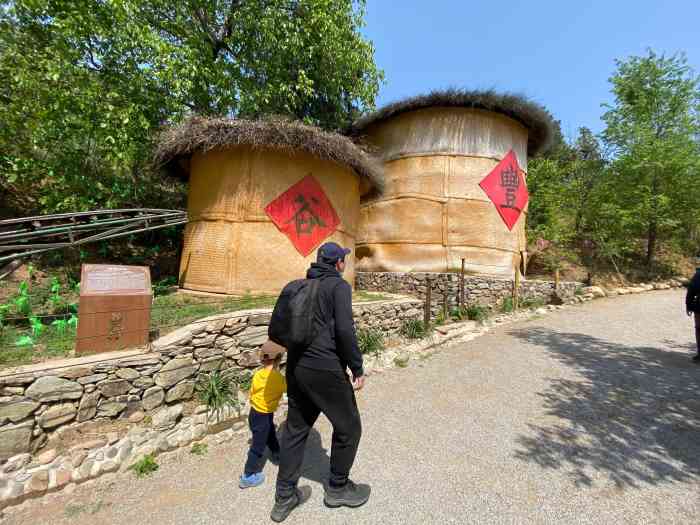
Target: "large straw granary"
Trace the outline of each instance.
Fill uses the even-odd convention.
[[[315,256],[315,248],[322,242],[331,240],[354,249],[359,216],[360,197],[380,188],[382,167],[346,137],[291,121],[194,118],[162,134],[155,159],[172,174],[189,179],[188,208],[189,217],[180,266],[180,285],[185,289],[232,294],[277,292],[290,280],[302,277]],[[354,276],[354,254],[349,259],[345,277],[352,283]]]
[[[552,135],[552,118],[546,110],[522,97],[485,91],[445,90],[393,103],[357,121],[349,132],[374,146],[385,167],[385,186],[382,196],[363,203],[358,238],[357,271],[427,272],[445,272],[460,269],[462,257],[466,260],[466,270],[475,273],[510,276],[525,257],[526,244],[525,231],[526,209],[517,210],[515,225],[506,223],[479,183],[512,151],[524,177],[527,167],[527,158],[545,146]]]

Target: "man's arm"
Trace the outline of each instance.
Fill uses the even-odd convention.
[[[358,346],[354,324],[352,310],[352,291],[350,286],[345,280],[334,287],[333,293],[335,322],[335,333],[337,352],[339,356],[348,366],[353,374],[353,378],[358,378],[363,376],[363,359]]]

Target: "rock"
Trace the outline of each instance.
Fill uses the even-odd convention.
[[[144,412],[140,411],[136,411],[130,415],[128,419],[130,423],[135,423],[133,424],[140,423],[145,417],[145,416]]]
[[[589,287],[583,288],[583,293],[585,294],[589,294],[596,298],[601,298],[606,297],[606,292],[601,287],[597,286],[591,286]]]
[[[221,319],[217,319],[210,322],[206,324],[206,331],[212,333],[218,334],[220,332],[225,328],[227,320],[225,317]]]
[[[215,342],[215,347],[221,351],[226,351],[235,346],[235,338],[224,335],[220,335]]]
[[[242,353],[242,349],[236,346],[233,347],[224,352],[224,357],[231,359],[233,359],[237,357]]]
[[[1,391],[2,395],[7,396],[23,396],[24,394],[24,388],[20,386],[6,386],[1,389]]]
[[[211,357],[201,362],[199,372],[210,372],[210,371],[222,368],[222,364],[224,360],[224,357]]]
[[[182,380],[194,375],[198,368],[198,365],[194,364],[192,358],[188,356],[189,357],[176,358],[168,361],[154,377],[156,385],[167,388],[172,386],[178,383]]]
[[[192,342],[192,346],[197,347],[207,347],[213,345],[214,342],[218,334],[212,334],[208,333],[198,337],[194,338]]]
[[[71,480],[71,471],[65,468],[60,468],[55,471],[55,473],[53,477],[54,481],[50,483],[50,488],[61,488],[69,484]]]
[[[153,415],[152,420],[153,429],[167,429],[173,427],[182,414],[184,405],[178,404],[168,407],[163,407]]]
[[[268,331],[268,326],[253,326],[247,328],[238,336],[239,340],[239,345],[248,348],[254,348],[260,346],[267,341],[268,337],[267,335]]]
[[[206,414],[208,411],[208,406],[204,404],[200,404],[195,407],[194,412],[195,415],[202,414]]]
[[[69,379],[75,379],[86,376],[92,374],[92,367],[72,367],[74,368],[69,368],[62,371],[58,374],[61,377]]]
[[[25,398],[15,398],[0,404],[0,422],[4,419],[9,419],[11,422],[16,423],[25,419],[35,412],[40,406],[40,404],[29,399]]]
[[[79,480],[89,479],[92,475],[93,468],[96,462],[92,459],[88,458],[82,464],[79,469]]]
[[[245,351],[238,356],[237,362],[240,366],[248,368],[258,366],[260,363],[259,355],[257,351]]]
[[[535,311],[535,313],[539,315],[543,315],[547,313],[549,311],[545,308],[543,307],[541,308],[537,308]]]
[[[140,373],[132,368],[119,368],[116,373],[117,377],[122,379],[131,381],[136,379],[140,377]]]
[[[101,473],[110,473],[115,472],[119,469],[119,465],[116,461],[108,460],[101,465],[100,470]]]
[[[143,395],[141,402],[144,409],[148,411],[152,410],[156,408],[162,404],[165,398],[165,393],[163,389],[159,386],[155,386],[146,390]]]
[[[119,416],[127,407],[126,403],[119,402],[115,401],[104,401],[98,405],[97,417],[102,417],[115,418]]]
[[[79,383],[58,377],[49,376],[39,378],[26,389],[26,396],[36,401],[46,402],[70,399],[78,399],[82,396],[83,388]]]
[[[46,443],[48,439],[46,434],[42,433],[32,442],[31,446],[31,450],[32,454],[36,454]]]
[[[145,389],[150,387],[154,385],[154,381],[152,377],[144,376],[142,376],[132,382],[133,386],[139,389]]]
[[[169,403],[183,399],[190,399],[193,395],[195,386],[194,381],[184,381],[179,383],[170,389],[167,393],[165,399],[166,402]]]
[[[97,386],[104,396],[108,398],[117,396],[128,393],[131,387],[130,383],[123,379],[118,379],[116,380],[109,380],[101,382]]]
[[[57,455],[57,451],[53,448],[42,453],[35,457],[35,461],[40,465],[46,465],[52,463],[56,459]]]
[[[71,464],[75,469],[81,466],[83,462],[88,456],[88,452],[84,450],[76,450],[71,453]]]
[[[244,324],[234,324],[230,326],[229,326],[227,322],[227,327],[223,330],[223,334],[227,336],[232,336],[236,335],[240,333],[246,329],[246,325]]]
[[[654,285],[654,289],[657,290],[667,290],[671,288],[668,284],[664,283],[655,283]]]
[[[254,314],[249,317],[249,325],[254,326],[266,326],[266,327],[270,324],[272,313],[270,312],[268,313]]]
[[[95,374],[82,377],[78,378],[78,382],[83,385],[95,383],[107,379],[108,375],[109,374],[103,373],[99,374]]]
[[[211,357],[223,354],[223,350],[219,348],[213,347],[206,347],[204,348],[198,348],[194,351],[194,355],[196,359],[201,360]]]
[[[83,422],[91,419],[97,414],[97,406],[101,396],[101,392],[98,390],[86,394],[82,397],[78,412],[77,418],[78,422]]]
[[[21,386],[26,385],[32,383],[36,378],[32,375],[12,375],[12,376],[0,378],[0,385],[7,386]]]
[[[82,442],[72,447],[71,450],[88,450],[101,448],[107,444],[106,439],[102,438],[98,438],[100,439],[95,439]]]
[[[30,463],[31,459],[31,455],[28,453],[23,453],[10,457],[7,462],[3,467],[2,471],[5,475],[19,470],[23,468]]]
[[[53,428],[59,426],[75,419],[77,412],[75,405],[72,403],[64,403],[52,406],[37,419],[38,424],[43,428]]]
[[[119,440],[119,435],[115,432],[111,432],[106,435],[108,445],[111,445],[115,443]]]
[[[39,470],[33,474],[29,483],[28,486],[30,492],[39,493],[44,492],[48,489],[49,479],[49,474],[48,470]]]

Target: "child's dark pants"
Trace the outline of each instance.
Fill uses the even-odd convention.
[[[258,412],[251,407],[248,420],[250,429],[252,433],[252,441],[244,471],[246,476],[262,471],[262,459],[266,445],[274,453],[278,452],[280,449],[276,434],[272,413],[268,414]]]

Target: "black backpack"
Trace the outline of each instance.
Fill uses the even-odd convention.
[[[287,348],[288,352],[301,352],[310,346],[318,335],[323,326],[318,326],[315,320],[318,309],[318,297],[321,279],[300,279],[289,283],[282,291],[274,307],[268,331],[269,338],[276,343]]]

